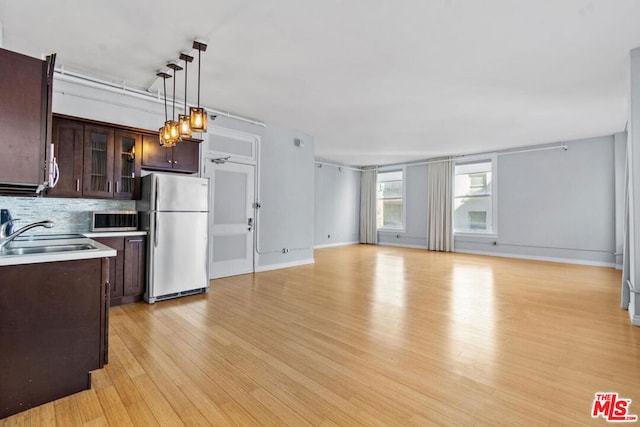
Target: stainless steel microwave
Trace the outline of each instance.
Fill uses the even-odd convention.
[[[92,215],[92,231],[102,232],[113,231],[133,231],[138,230],[138,211],[94,211]]]

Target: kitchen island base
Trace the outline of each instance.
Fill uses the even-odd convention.
[[[91,371],[102,368],[107,362],[108,347],[109,257],[78,260],[6,266],[0,266],[0,419],[56,399],[91,388]]]

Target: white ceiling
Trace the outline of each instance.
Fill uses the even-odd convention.
[[[35,56],[56,50],[59,65],[104,79],[125,82],[130,86],[147,89],[155,80],[155,72],[190,46],[197,36],[209,42],[209,49],[202,56],[203,88],[201,101],[204,105],[314,135],[317,158],[356,165],[383,164],[443,155],[468,153],[609,134],[623,130],[627,119],[628,57],[630,49],[640,46],[640,0],[401,0],[397,1],[347,0],[184,0],[180,1],[132,0],[87,1],[83,0],[0,0],[3,47]],[[197,12],[185,18],[174,11],[179,5]]]

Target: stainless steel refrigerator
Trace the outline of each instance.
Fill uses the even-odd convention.
[[[180,175],[152,174],[142,177],[141,200],[135,204],[140,214],[141,227],[148,232],[147,273],[147,287],[144,297],[150,303],[166,299],[207,291],[209,282],[208,275],[208,210],[209,202],[208,179]]]

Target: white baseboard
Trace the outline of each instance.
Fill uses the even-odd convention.
[[[259,266],[255,268],[255,272],[262,272],[280,269],[293,267],[311,264],[315,264],[315,260],[313,258],[309,259],[301,260],[286,263],[274,264],[263,266]]]
[[[394,246],[398,247],[402,247],[418,249],[422,249],[427,250],[427,246],[418,245],[414,245],[395,243],[384,243],[378,242],[379,247],[380,246],[385,246],[394,247]]]
[[[343,242],[327,244],[320,245],[316,245],[315,244],[314,249],[320,249],[324,248],[342,246],[358,244],[361,242],[357,241],[351,241],[349,242]]]
[[[463,253],[477,255],[501,257],[510,258],[540,261],[574,264],[591,266],[615,268],[616,264],[612,262],[606,262],[583,260],[564,258],[551,257],[528,255],[504,253],[498,253],[481,251],[477,251],[462,249],[464,250],[453,250],[457,253]]]
[[[631,318],[631,323],[636,326],[640,326],[640,315],[633,315],[635,316],[630,316]]]

